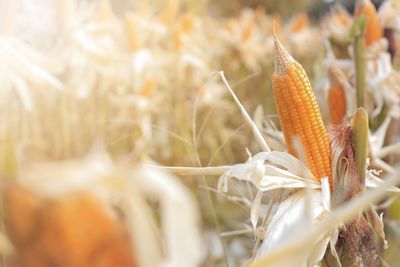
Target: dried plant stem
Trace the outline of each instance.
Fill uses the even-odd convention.
[[[272,197],[270,202],[269,202],[262,220],[261,226],[264,230],[266,228],[271,217],[270,216],[273,211],[273,206],[275,202],[276,204],[281,196],[282,196],[283,190],[280,190],[280,192],[275,193]],[[258,250],[260,247],[262,240],[260,237],[261,236],[257,236],[255,244],[253,249],[251,261],[249,262],[254,262],[256,259]]]
[[[231,168],[233,166],[226,166],[206,167],[171,167],[152,165],[147,165],[143,165],[147,167],[165,169],[178,175],[211,175],[209,176],[214,175],[219,176],[223,174]]]
[[[71,143],[72,141],[70,123],[67,122],[72,121],[70,117],[71,113],[69,99],[64,97],[61,101],[60,106],[61,106],[60,110],[61,114],[60,113],[61,119],[61,143],[63,148],[62,151],[62,155],[63,157],[67,157],[71,155]]]
[[[217,232],[218,233],[218,237],[222,245],[225,263],[229,267],[228,250],[225,243],[220,234],[222,233],[221,227],[213,202],[210,191],[206,190],[207,200],[212,218]],[[196,161],[200,168],[202,165],[199,154],[197,148],[197,130],[196,132],[197,126],[197,114],[199,99],[199,92],[196,97],[193,109],[192,120],[192,132],[193,148]],[[201,175],[202,182],[204,187],[209,188],[208,183],[205,175]]]
[[[384,143],[387,146],[380,150],[380,152],[384,154],[385,160],[390,164],[394,164],[396,161],[396,154],[400,154],[400,143],[395,143],[396,141],[396,134],[398,130],[400,130],[399,126],[400,120],[398,119],[392,119],[389,125]]]
[[[396,143],[387,146],[383,148],[378,152],[375,153],[375,157],[376,156],[381,158],[387,156],[389,154],[400,154],[400,143]]]
[[[365,40],[364,38],[366,26],[366,16],[359,16],[355,21],[353,25],[354,47],[354,54],[356,77],[356,91],[357,107],[365,107],[365,98],[366,76],[366,71],[365,48]]]
[[[253,121],[246,111],[233,91],[226,79],[223,71],[220,71],[219,74],[221,77],[228,90],[236,103],[240,109],[243,116],[246,121],[250,126],[252,129],[256,140],[260,147],[263,151],[269,152],[271,151],[269,147],[261,133],[257,126]]]
[[[226,146],[229,141],[231,141],[231,138],[236,135],[239,134],[239,131],[246,126],[244,123],[242,125],[233,131],[230,135],[226,137],[225,141],[220,144],[216,149],[213,154],[213,155],[209,160],[207,165],[210,166],[216,158],[219,152]]]
[[[239,235],[248,234],[253,232],[253,229],[243,229],[241,230],[232,231],[228,232],[224,232],[219,235],[222,237],[227,237]]]

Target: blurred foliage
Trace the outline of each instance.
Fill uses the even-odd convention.
[[[390,217],[392,219],[400,220],[400,199],[396,199],[389,208],[388,211],[388,217]]]
[[[222,0],[218,1],[210,2],[211,9],[219,14],[227,15],[237,13],[241,8],[246,7],[256,8],[257,6],[264,5],[266,8],[267,13],[278,14],[283,17],[288,17],[299,12],[307,10],[309,8],[318,1],[314,0],[298,0],[294,1],[288,0],[282,0],[278,1],[274,0],[237,0],[233,1],[229,0]],[[192,0],[187,0],[187,2],[192,2]]]
[[[206,0],[202,1],[194,0],[177,0],[182,4],[183,8],[189,10],[195,14],[204,14],[207,12],[208,14],[230,16],[238,12],[245,7],[255,8],[261,5],[265,6],[268,13],[279,14],[283,17],[289,17],[299,12],[308,10],[313,6],[321,2],[324,5],[323,1],[311,0],[298,0],[294,1],[290,0],[233,0],[224,0],[214,1]],[[140,1],[124,1],[112,0],[113,7],[116,13],[121,13],[130,8],[141,4]],[[162,0],[151,0],[154,6],[161,7],[165,6],[168,1]]]

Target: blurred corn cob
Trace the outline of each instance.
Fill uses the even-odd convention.
[[[5,213],[6,224],[13,243],[16,247],[20,263],[23,267],[44,267],[53,265],[82,267],[87,266],[110,266],[115,263],[119,266],[133,267],[138,266],[129,241],[129,235],[115,214],[95,197],[86,193],[78,193],[66,196],[54,201],[45,201],[39,196],[19,186],[14,185],[7,188],[4,193]],[[22,219],[29,218],[29,220]]]
[[[369,46],[381,40],[383,34],[383,30],[379,20],[376,8],[370,0],[357,0],[356,2],[355,13],[356,16],[360,16],[362,14],[366,16],[367,20],[367,24],[365,36],[366,45]]]
[[[173,176],[158,170],[149,170],[139,166],[119,167],[113,164],[105,153],[97,152],[84,160],[78,160],[27,165],[19,174],[16,181],[8,183],[1,191],[1,199],[4,205],[4,215],[6,232],[11,240],[16,252],[6,259],[9,266],[39,267],[62,266],[86,267],[90,266],[107,267],[115,266],[134,267],[148,267],[161,266],[167,262],[172,266],[181,267],[188,265],[196,266],[202,258],[201,247],[197,225],[197,209],[191,195]],[[152,209],[146,201],[150,199],[160,201],[161,205],[159,210]],[[179,226],[173,221],[176,206],[179,205],[180,221]],[[190,236],[191,240],[182,246],[181,234]],[[165,245],[161,244],[161,235]],[[157,226],[162,224],[162,230]],[[187,249],[186,253],[181,252]],[[156,216],[159,221],[155,221]]]
[[[309,19],[307,14],[306,13],[302,13],[298,15],[297,16],[293,21],[291,27],[291,32],[294,33],[298,33],[303,30],[309,27]]]
[[[331,123],[336,124],[340,124],[343,120],[346,114],[345,95],[342,86],[332,86],[329,88],[328,95],[328,102],[330,115]]]
[[[349,29],[353,18],[352,17],[345,8],[339,5],[334,5],[336,6],[332,7],[329,13],[322,21],[322,28],[331,45],[333,52],[337,58],[341,59],[349,57],[348,49],[347,48],[351,41],[348,34]]]
[[[336,124],[340,124],[345,117],[346,113],[346,97],[344,89],[345,76],[340,70],[340,69],[335,66],[329,66],[327,72],[328,70],[328,76],[330,84],[328,91],[328,103],[331,123]]]

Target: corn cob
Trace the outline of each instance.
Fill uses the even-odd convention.
[[[370,0],[357,0],[356,2],[355,15],[359,17],[362,13],[363,14],[367,17],[367,27],[366,31],[365,36],[366,45],[368,46],[378,41],[382,38],[383,33],[382,31],[382,27],[379,21],[376,8],[375,7],[371,2]]]
[[[156,80],[154,79],[146,79],[143,84],[142,87],[139,92],[139,95],[142,97],[150,98],[150,97],[154,91],[156,87]]]
[[[18,185],[11,185],[6,188],[1,196],[4,202],[5,222],[7,230],[18,254],[18,261],[25,267],[43,267],[56,266],[63,267],[72,266],[76,267],[91,266],[114,266],[137,267],[136,259],[134,255],[124,226],[117,216],[97,198],[89,193],[72,193],[60,199],[46,199],[39,196]]]
[[[345,116],[346,112],[346,107],[344,91],[343,87],[340,85],[338,86],[332,86],[329,88],[328,95],[328,102],[330,117],[331,123],[336,125],[341,123],[343,120]]]
[[[274,58],[275,64],[275,70],[272,83],[278,113],[289,153],[298,158],[298,152],[295,148],[294,139],[297,138],[302,146],[306,163],[310,170],[318,180],[324,177],[328,177],[332,187],[331,172],[331,151],[327,132],[324,126],[318,105],[307,76],[302,66],[291,57],[275,36]]]
[[[254,19],[250,19],[252,20],[248,20],[244,26],[242,32],[242,37],[241,35],[242,42],[247,42],[251,37],[252,36],[255,29],[256,24]]]
[[[336,6],[334,10],[333,17],[332,19],[340,25],[344,27],[349,25],[351,22],[351,17],[347,10],[341,7],[342,6]]]
[[[301,13],[296,17],[292,23],[291,30],[292,33],[298,33],[307,28],[309,24],[309,19],[307,14],[305,13]]]
[[[333,124],[340,124],[344,118],[346,114],[346,100],[344,88],[344,80],[345,78],[342,72],[338,68],[334,66],[330,66],[328,69],[328,75],[330,82],[330,87],[328,91],[328,104],[331,122]]]
[[[274,34],[279,35],[283,32],[282,20],[280,15],[276,13],[272,15],[273,23],[273,29]]]
[[[193,13],[189,12],[187,12],[187,13],[180,17],[179,19],[178,26],[181,30],[183,32],[188,33],[192,32],[195,28],[195,17]]]
[[[265,5],[261,4],[260,4],[256,7],[255,12],[256,18],[262,18],[266,16],[266,9]]]

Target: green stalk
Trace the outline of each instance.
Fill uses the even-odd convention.
[[[367,18],[363,15],[356,18],[352,26],[351,33],[354,39],[354,56],[356,75],[356,91],[357,107],[365,107],[365,99],[366,77],[366,69],[365,50],[366,44],[365,46],[365,41],[364,37],[367,24]]]
[[[360,180],[360,185],[365,188],[365,175],[367,166],[368,146],[368,115],[366,111],[363,107],[359,107],[356,111],[353,116],[352,123],[352,135],[353,145],[355,153],[356,167],[358,176]]]

